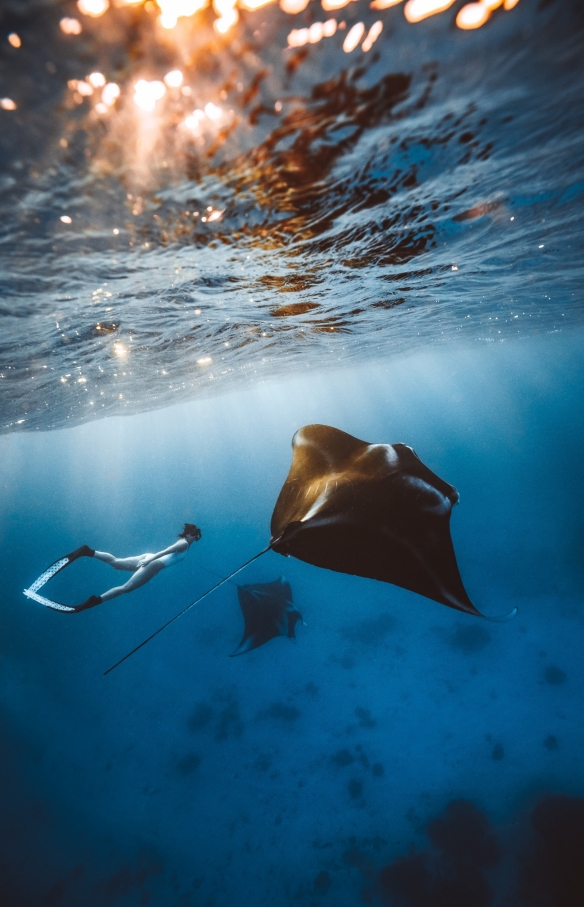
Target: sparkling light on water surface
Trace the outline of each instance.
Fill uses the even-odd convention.
[[[12,27],[5,45],[1,140],[4,158],[2,248],[4,282],[2,368],[8,390],[0,405],[1,429],[37,429],[147,408],[269,374],[330,365],[465,336],[484,342],[538,329],[551,331],[580,320],[578,242],[580,166],[578,135],[579,35],[571,4],[523,3],[374,2],[242,5],[185,0],[136,3],[80,0],[73,18],[43,7],[30,29]],[[114,371],[113,339],[97,327],[110,321],[117,341],[131,348],[132,368],[123,376]],[[86,385],[60,385],[60,374],[83,369]],[[197,361],[211,355],[213,366],[202,374]]]

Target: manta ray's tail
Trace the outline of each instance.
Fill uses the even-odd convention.
[[[518,608],[514,607],[508,614],[500,616],[489,616],[482,614],[480,615],[486,620],[492,622],[505,622],[509,621],[515,617],[518,612]]]

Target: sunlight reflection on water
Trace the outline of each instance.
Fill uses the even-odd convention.
[[[52,427],[112,413],[145,409],[266,375],[381,356],[422,344],[462,339],[495,341],[535,330],[557,330],[580,320],[580,199],[584,177],[580,159],[581,125],[573,113],[579,102],[581,16],[571,2],[517,6],[480,0],[490,22],[478,33],[450,28],[468,4],[410,26],[404,19],[408,6],[354,3],[319,23],[314,3],[299,11],[242,9],[239,24],[222,37],[212,25],[227,7],[179,13],[179,4],[112,4],[100,14],[84,15],[81,31],[47,7],[34,21],[15,20],[11,31],[22,43],[5,41],[6,72],[2,116],[2,320],[0,426],[4,431]],[[158,17],[172,8],[178,20],[172,28],[161,29]],[[125,350],[126,368],[119,371],[120,350]],[[420,11],[440,4],[417,1]]]

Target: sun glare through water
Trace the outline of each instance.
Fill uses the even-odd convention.
[[[196,86],[190,83],[183,64],[188,58],[181,22],[196,21],[198,15],[214,16],[214,30],[220,39],[233,35],[236,42],[241,9],[246,11],[244,15],[258,16],[276,0],[149,0],[145,3],[140,0],[77,0],[77,8],[80,14],[95,22],[109,23],[109,17],[129,6],[158,25],[158,37],[167,55],[174,50],[176,67],[138,75],[133,81],[129,72],[124,79],[111,79],[106,72],[96,71],[68,80],[74,106],[89,103],[98,117],[111,116],[112,110],[124,110],[124,97],[132,92],[135,107],[146,115],[165,110],[194,96],[199,103],[183,112],[180,121],[192,134],[200,134],[202,126],[226,123],[223,111],[216,103],[218,99],[196,98]],[[348,23],[334,15],[327,19],[291,29],[287,35],[285,48],[290,50],[320,43],[324,38],[337,40],[344,54],[368,53],[383,33],[384,21],[380,19],[368,25],[364,20]],[[320,0],[322,10],[341,16],[345,8],[356,3],[394,16],[400,7],[407,22],[414,24],[440,13],[447,13],[455,0],[371,0]],[[460,7],[455,18],[456,25],[463,30],[473,30],[485,25],[493,14],[512,9],[519,0],[477,0]],[[284,13],[293,16],[301,15],[314,0],[280,0],[279,7]],[[62,34],[75,37],[82,33],[83,27],[78,19],[64,16],[59,23]],[[8,96],[0,102],[2,110],[15,110],[18,105]],[[12,31],[7,39],[15,49],[21,46],[21,37]]]
[[[277,345],[284,336],[296,353],[338,338],[337,356],[346,335],[376,324],[407,297],[403,274],[411,260],[431,254],[443,210],[435,216],[423,194],[425,155],[434,155],[439,167],[445,143],[459,168],[481,167],[489,152],[474,114],[464,114],[465,127],[439,123],[425,150],[413,152],[399,131],[418,103],[433,103],[431,73],[418,71],[403,51],[404,35],[423,44],[450,40],[447,31],[472,55],[479,28],[520,21],[524,13],[510,14],[515,0],[510,0],[363,0],[73,0],[52,11],[52,46],[39,54],[21,21],[13,20],[4,37],[5,70],[0,115],[6,135],[32,118],[50,115],[34,134],[48,136],[41,162],[15,141],[14,194],[27,167],[17,224],[26,224],[46,247],[48,270],[59,274],[49,338],[73,360],[62,375],[75,367],[77,344],[100,345],[103,361],[92,361],[97,381],[109,367],[117,383],[124,374],[117,366],[125,356],[136,372],[155,357],[159,366],[176,356],[186,371],[199,359],[192,382],[217,381],[243,364],[251,369],[279,354]],[[453,223],[486,219],[517,226],[506,200],[493,191],[458,205]],[[383,275],[348,316],[331,305],[338,259],[343,281],[368,280],[369,262]],[[365,175],[358,172],[359,143],[374,145],[375,162]],[[464,256],[450,256],[444,265],[452,282],[465,278]],[[109,408],[96,383],[91,390],[97,408]],[[549,245],[537,242],[533,254],[549,254]],[[33,76],[19,82],[19,67],[34,72]],[[91,278],[91,291],[84,295],[80,286]],[[62,391],[70,393],[74,382],[68,377]],[[170,339],[150,341],[166,331]]]

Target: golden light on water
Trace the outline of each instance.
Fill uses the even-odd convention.
[[[348,5],[353,0],[322,0],[322,8],[326,11],[332,11],[340,9]]]
[[[107,83],[102,92],[102,103],[108,108],[112,106],[120,95],[120,87],[115,83]]]
[[[335,19],[331,19],[324,22],[315,22],[310,27],[291,31],[287,39],[289,47],[299,47],[309,43],[314,44],[319,42],[324,37],[331,37],[336,33],[337,27],[337,23]]]
[[[383,29],[383,23],[378,19],[371,27],[368,33],[366,38],[363,42],[362,47],[363,52],[368,52],[371,48],[381,33]]]
[[[244,89],[237,83],[213,93],[209,85],[195,85],[191,79],[192,54],[188,43],[197,32],[208,29],[214,14],[213,28],[223,37],[239,22],[241,7],[251,12],[245,23],[246,29],[254,25],[254,11],[277,2],[284,13],[297,16],[307,9],[310,0],[144,0],[77,0],[79,12],[96,20],[104,15],[104,25],[97,24],[98,29],[111,27],[113,36],[120,25],[121,7],[134,7],[134,16],[126,23],[136,23],[136,16],[148,16],[154,27],[150,33],[155,42],[160,42],[164,53],[143,59],[133,78],[129,73],[120,84],[108,80],[108,72],[92,71],[67,83],[70,93],[67,104],[86,108],[93,121],[109,127],[116,142],[128,128],[133,131],[130,142],[120,142],[120,153],[130,159],[137,178],[149,178],[154,149],[166,142],[168,150],[162,153],[156,167],[169,168],[167,160],[175,127],[177,140],[183,144],[185,154],[213,153],[239,119],[234,111],[217,105],[215,101],[224,102],[236,84],[238,93]],[[353,53],[359,49],[367,54],[384,31],[385,16],[368,26],[362,21],[345,24],[340,15],[291,30],[287,36],[287,48],[296,48],[317,44],[325,38],[334,38],[335,52]],[[339,11],[355,1],[377,10],[388,10],[387,16],[399,15],[391,9],[403,3],[403,12],[407,22],[416,23],[452,8],[453,0],[319,0],[323,10]],[[452,18],[462,30],[477,29],[517,5],[518,0],[465,0]],[[79,19],[64,16],[58,24],[63,35],[79,35],[83,30]],[[18,106],[10,97],[0,100],[0,111],[14,111]],[[206,9],[205,18],[191,23],[190,30],[179,19],[192,17]],[[205,213],[201,221],[209,224],[222,216],[222,211]],[[13,31],[6,37],[14,49],[20,46],[21,37]],[[128,120],[127,114],[133,107],[146,115]],[[98,163],[106,170],[115,165],[105,157]],[[131,211],[137,216],[141,201],[137,195]],[[282,101],[275,100],[272,109],[278,114],[282,109]],[[164,70],[162,60],[180,67]],[[220,53],[216,38],[212,53]],[[171,36],[162,31],[176,28]],[[267,24],[257,18],[257,26]]]
[[[185,119],[184,124],[187,128],[193,131],[197,131],[199,126],[200,122],[205,119],[205,115],[203,111],[199,109],[197,109],[190,115]]]
[[[78,0],[77,7],[83,15],[99,18],[113,5],[117,7],[143,5],[145,12],[156,11],[158,24],[166,29],[174,29],[179,19],[192,17],[211,5],[217,17],[213,23],[215,31],[224,36],[239,20],[238,6],[253,12],[277,1],[275,0],[145,0],[113,0]],[[157,80],[140,79],[134,86],[134,100],[137,108],[151,114],[168,89],[180,89],[183,97],[190,97],[194,91],[190,85],[184,85],[184,75],[180,69],[173,69]],[[73,92],[73,99],[76,104],[81,104],[99,89],[104,90],[94,98],[94,111],[102,116],[108,113],[121,95],[120,85],[107,81],[105,74],[94,72],[82,79],[69,81],[68,86]],[[494,11],[500,8],[511,11],[520,0],[475,0],[462,6],[456,17],[456,25],[463,30],[477,29],[486,23]],[[287,37],[288,48],[318,43],[324,38],[333,37],[346,23],[332,19],[314,22],[309,26],[291,30]],[[360,44],[362,52],[367,53],[383,31],[383,22],[379,19],[367,31],[364,22],[356,22],[344,37],[342,48],[345,53],[352,53]],[[407,0],[403,8],[405,18],[411,23],[418,23],[428,17],[447,11],[455,0]],[[205,119],[212,121],[221,119],[222,111],[209,101],[204,111],[197,109],[183,119],[183,125],[196,133]],[[279,6],[285,12],[292,15],[301,14],[307,7],[311,0],[279,0]],[[81,23],[76,18],[66,17],[60,20],[60,29],[64,34],[77,35],[82,31]],[[327,11],[339,11],[356,0],[321,0],[321,7]],[[378,10],[387,10],[404,2],[404,0],[371,0],[368,7]],[[20,37],[14,32],[7,36],[13,47],[20,47]],[[4,110],[17,109],[11,99],[4,99],[1,103]]]
[[[164,77],[164,81],[167,86],[173,88],[178,88],[182,85],[183,79],[183,74],[179,69],[168,72]]]
[[[236,24],[239,19],[239,13],[233,6],[214,22],[214,27],[219,33],[224,34],[234,25]]]
[[[101,96],[101,101],[97,103],[95,108],[98,113],[103,114],[107,113],[110,108],[114,105],[121,93],[120,87],[115,83],[107,83],[104,87]]]
[[[239,14],[236,8],[236,0],[213,0],[213,8],[219,18],[215,20],[214,25],[215,30],[221,34],[225,34],[232,26],[236,24],[239,19]]]
[[[221,117],[223,113],[221,109],[211,102],[210,102],[205,105],[204,111],[207,117],[211,120],[217,120]]]
[[[87,16],[97,18],[104,14],[108,9],[110,5],[109,0],[77,0],[77,7],[80,13]]]
[[[240,0],[241,5],[246,9],[252,11],[258,9],[275,2],[275,0]]]
[[[75,83],[75,89],[81,96],[86,97],[93,95],[93,88],[89,82],[84,80],[70,80]]]
[[[120,358],[123,358],[128,355],[129,350],[122,342],[116,341],[113,345],[112,349],[115,355]]]
[[[365,29],[364,23],[358,22],[348,32],[343,43],[343,50],[346,54],[352,52],[359,44],[363,36]]]
[[[473,2],[464,6],[458,13],[456,19],[456,24],[459,28],[469,30],[481,27],[488,19],[490,15],[490,11],[486,6],[479,2]]]
[[[454,2],[454,0],[408,0],[404,9],[404,14],[407,20],[412,23],[418,22],[428,17],[447,10]]]
[[[209,6],[209,0],[156,0],[161,13],[159,20],[162,27],[169,30],[174,28],[177,24],[179,18],[184,17],[191,17],[197,12]]]
[[[15,48],[20,48],[22,43],[20,36],[16,33],[13,32],[9,34],[7,39],[11,46]]]
[[[62,32],[67,35],[79,35],[82,31],[81,23],[76,18],[66,17],[61,19],[59,25]]]
[[[89,82],[93,88],[99,88],[105,86],[106,80],[103,74],[99,72],[92,72],[87,78],[87,82]]]
[[[140,109],[146,112],[153,112],[157,101],[161,99],[166,93],[166,88],[163,82],[158,80],[149,81],[142,79],[135,83],[135,87],[134,102]]]
[[[289,14],[296,14],[301,12],[307,7],[310,0],[280,0],[280,8],[285,12]]]

